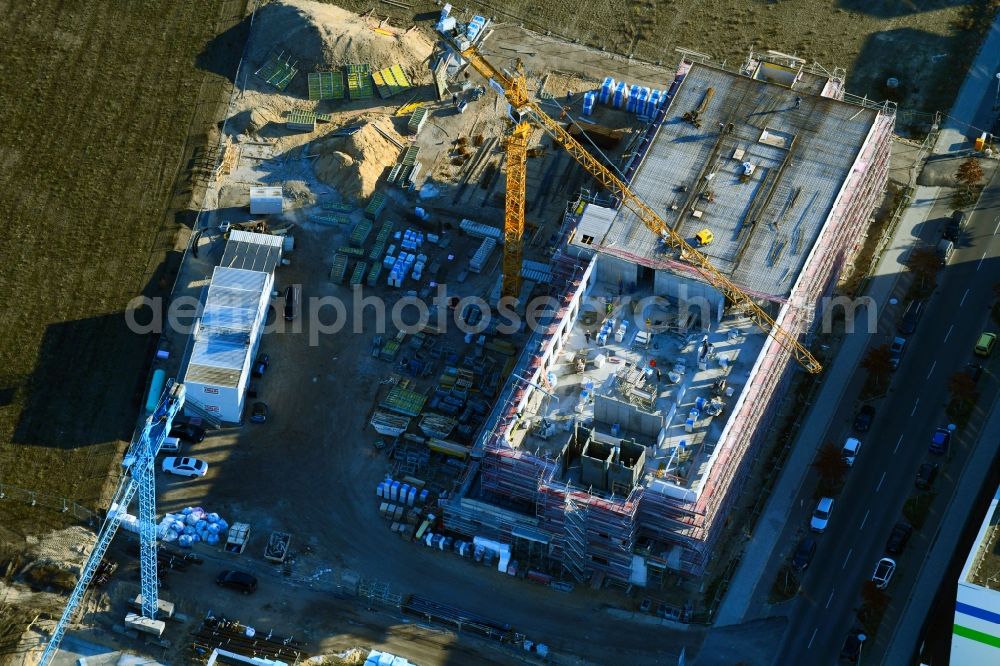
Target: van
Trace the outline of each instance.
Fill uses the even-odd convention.
[[[941,239],[936,248],[937,254],[942,265],[947,265],[949,262],[954,252],[955,247],[953,241],[946,239]]]
[[[285,320],[290,321],[294,320],[298,313],[301,297],[299,285],[292,285],[287,287],[284,293],[284,316]]]
[[[181,450],[180,438],[169,436],[164,438],[160,448],[161,453],[162,452],[179,454]]]

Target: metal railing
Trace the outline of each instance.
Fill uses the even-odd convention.
[[[48,493],[31,490],[0,482],[0,500],[24,504],[31,507],[54,510],[72,516],[81,522],[92,526],[97,524],[101,519],[102,515],[93,510],[80,504],[74,500]]]

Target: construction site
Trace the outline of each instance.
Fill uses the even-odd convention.
[[[208,187],[171,296],[200,304],[192,327],[164,329],[150,373],[145,419],[166,387],[186,387],[177,418],[207,429],[206,441],[182,446],[207,464],[202,479],[159,481],[155,507],[175,518],[184,508],[210,506],[232,522],[213,541],[189,539],[174,543],[211,562],[237,562],[271,588],[251,601],[208,603],[215,615],[190,625],[191,638],[155,643],[164,660],[198,659],[243,632],[255,614],[276,625],[270,658],[304,659],[354,646],[317,619],[320,593],[430,621],[494,645],[518,645],[533,659],[573,648],[565,614],[607,605],[654,614],[634,602],[637,594],[660,602],[654,613],[664,622],[689,622],[705,607],[699,593],[748,476],[795,374],[821,369],[810,351],[822,301],[850,268],[886,187],[896,107],[848,94],[845,74],[779,52],[754,52],[736,67],[721,67],[697,52],[675,52],[664,67],[595,53],[586,63],[551,39],[444,5],[431,31],[304,0],[286,0],[257,8],[218,148],[204,164]],[[111,580],[86,621],[108,630],[130,611],[129,638],[159,611],[137,602],[135,583]],[[632,649],[637,663],[655,663],[663,624],[604,641],[596,664]],[[197,566],[182,576],[168,569],[173,595],[200,598]],[[177,599],[178,615],[199,618],[207,602]],[[677,633],[676,650],[697,649],[701,635]],[[475,642],[450,647],[458,657],[485,654]],[[225,547],[236,524],[243,530],[238,552]],[[499,585],[487,582],[484,564],[506,576]]]

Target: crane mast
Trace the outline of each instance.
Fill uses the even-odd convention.
[[[169,433],[173,420],[183,405],[185,397],[184,384],[168,383],[157,407],[147,419],[137,438],[133,442],[123,461],[125,476],[114,494],[110,511],[100,529],[96,543],[87,560],[59,621],[40,660],[41,666],[47,666],[55,656],[74,615],[119,527],[129,505],[137,493],[139,494],[139,519],[142,616],[151,621],[155,620],[158,605],[157,550],[155,512],[155,458],[164,439]]]
[[[482,56],[474,46],[463,49],[455,48],[498,92],[502,91],[511,108],[511,116],[516,123],[514,134],[529,121],[541,128],[603,186],[610,191],[654,233],[666,244],[681,251],[681,255],[705,281],[718,290],[791,354],[812,375],[821,372],[822,366],[803,344],[780,326],[753,298],[714,267],[706,256],[695,248],[673,229],[651,208],[632,192],[627,184],[597,159],[564,128],[528,97],[525,77],[519,61],[511,75],[498,69]],[[525,181],[523,168],[515,168],[513,180],[511,176],[512,141],[508,140],[508,174],[505,218],[504,295],[508,295],[507,285],[516,283],[508,271],[513,270],[516,253],[516,279],[519,283],[524,222],[523,215]],[[516,240],[517,248],[508,249],[510,242]],[[514,146],[515,152],[521,148]],[[511,257],[508,264],[508,251]]]

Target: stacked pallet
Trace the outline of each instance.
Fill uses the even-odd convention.
[[[416,416],[420,414],[426,401],[426,396],[420,393],[398,386],[394,386],[384,400],[380,403],[380,407],[407,416]]]
[[[366,284],[373,287],[376,286],[379,277],[382,270],[382,263],[374,263],[371,267],[367,275]]]
[[[381,227],[376,237],[375,243],[369,255],[369,259],[375,262],[379,261],[387,243],[394,229],[394,224],[390,221],[386,221]]]
[[[348,94],[351,100],[371,99],[374,95],[370,65],[366,64],[349,64],[345,66],[347,81]]]
[[[324,202],[320,205],[323,210],[328,211],[346,214],[350,214],[354,210],[354,206],[346,203],[328,202]]]
[[[379,192],[374,194],[364,212],[365,216],[373,220],[377,220],[385,208],[386,202],[386,197],[384,193]]]
[[[407,129],[410,134],[418,134],[429,117],[426,107],[421,106],[414,111],[407,124]]]
[[[309,111],[298,109],[287,112],[286,117],[286,124],[287,128],[293,130],[310,132],[314,130],[317,118],[316,113]]]
[[[315,213],[309,216],[309,220],[319,223],[329,225],[345,225],[350,222],[350,218],[343,215],[336,215],[325,213]]]

